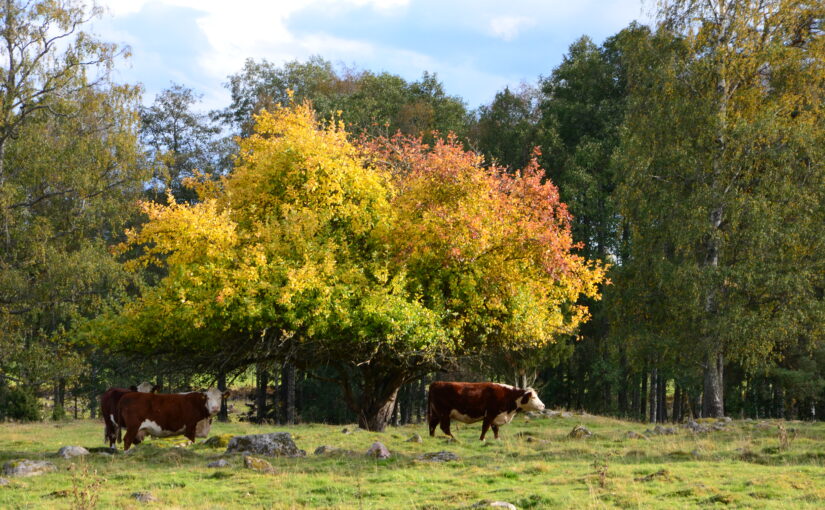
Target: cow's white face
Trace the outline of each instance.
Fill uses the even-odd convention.
[[[539,411],[544,410],[545,407],[543,403],[539,398],[535,390],[528,388],[523,396],[519,399],[518,404],[519,408],[526,411]]]
[[[154,387],[154,385],[148,382],[142,382],[137,386],[137,390],[138,392],[149,393],[153,391]]]
[[[222,394],[220,390],[213,388],[203,392],[206,397],[206,408],[210,416],[215,414],[219,412],[221,407]]]

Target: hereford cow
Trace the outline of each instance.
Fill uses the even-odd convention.
[[[160,394],[128,393],[121,398],[116,412],[117,422],[127,429],[123,439],[124,450],[128,450],[133,443],[138,444],[147,434],[155,437],[166,437],[184,434],[191,442],[205,427],[207,432],[211,417],[221,410],[221,398],[225,398],[230,394],[213,388],[207,391],[178,394]]]
[[[158,390],[156,386],[148,382],[143,382],[136,386],[133,385],[128,388],[109,388],[101,397],[101,412],[104,422],[104,443],[108,442],[111,449],[117,443],[122,442],[118,431],[118,424],[115,419],[115,413],[119,402],[122,396],[130,392],[136,392],[153,393]]]
[[[503,384],[483,382],[482,383],[444,382],[439,381],[431,384],[429,388],[428,405],[428,419],[430,436],[434,436],[435,429],[438,424],[443,432],[454,439],[450,431],[450,420],[454,419],[464,423],[472,423],[483,420],[480,440],[484,440],[488,429],[492,428],[496,439],[499,439],[499,426],[509,423],[519,410],[544,410],[544,405],[533,388],[522,389]]]

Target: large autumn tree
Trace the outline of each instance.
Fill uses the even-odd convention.
[[[743,1],[723,0],[712,2],[686,0],[662,3],[659,29],[653,38],[640,39],[629,70],[630,98],[620,154],[624,170],[619,195],[623,213],[632,227],[632,250],[625,277],[617,282],[626,292],[624,322],[638,324],[636,338],[703,367],[703,415],[719,417],[724,413],[723,376],[726,360],[735,360],[747,367],[760,367],[784,346],[803,340],[814,344],[822,338],[823,198],[825,127],[825,41],[822,26],[825,9],[822,3],[792,0]]]
[[[205,181],[198,187],[202,202],[194,205],[144,203],[150,222],[131,233],[124,249],[140,246],[143,254],[127,263],[133,266],[151,264],[163,266],[169,275],[117,314],[98,320],[93,328],[101,342],[113,348],[155,352],[172,350],[228,366],[269,359],[287,359],[308,370],[324,366],[341,386],[345,399],[365,429],[382,430],[388,422],[400,385],[460,354],[489,349],[516,351],[553,342],[558,334],[571,334],[588,316],[586,308],[576,304],[580,294],[595,296],[604,270],[573,254],[569,213],[534,162],[515,176],[482,165],[482,159],[448,139],[430,146],[402,137],[352,143],[340,122],[319,123],[309,105],[258,114],[254,134],[241,141],[236,167],[219,185]]]

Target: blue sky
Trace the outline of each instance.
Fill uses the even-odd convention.
[[[319,55],[337,65],[397,74],[408,80],[418,80],[424,71],[436,73],[449,94],[461,96],[471,109],[488,102],[506,86],[516,87],[523,82],[533,84],[560,63],[570,44],[584,34],[599,43],[628,25],[632,20],[649,21],[649,5],[637,0],[580,0],[576,1],[538,0],[475,0],[269,0],[99,0],[109,12],[92,27],[103,40],[130,46],[132,57],[119,66],[117,80],[133,83],[140,82],[145,86],[144,102],[151,103],[155,94],[174,83],[185,85],[203,95],[203,108],[221,108],[229,103],[228,93],[223,86],[227,76],[240,70],[246,58],[266,59],[277,64]]]

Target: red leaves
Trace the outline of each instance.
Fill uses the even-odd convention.
[[[400,217],[400,229],[393,233],[392,241],[400,257],[438,256],[445,265],[471,261],[493,250],[510,253],[511,257],[529,257],[549,274],[558,275],[568,272],[571,260],[580,260],[570,252],[575,248],[571,233],[571,219],[566,206],[559,201],[558,188],[546,179],[534,156],[526,168],[512,175],[497,167],[484,167],[482,157],[463,149],[454,137],[436,141],[433,146],[422,143],[421,139],[399,136],[362,141],[362,148],[372,162],[389,170],[394,177],[398,192],[393,204]]]

